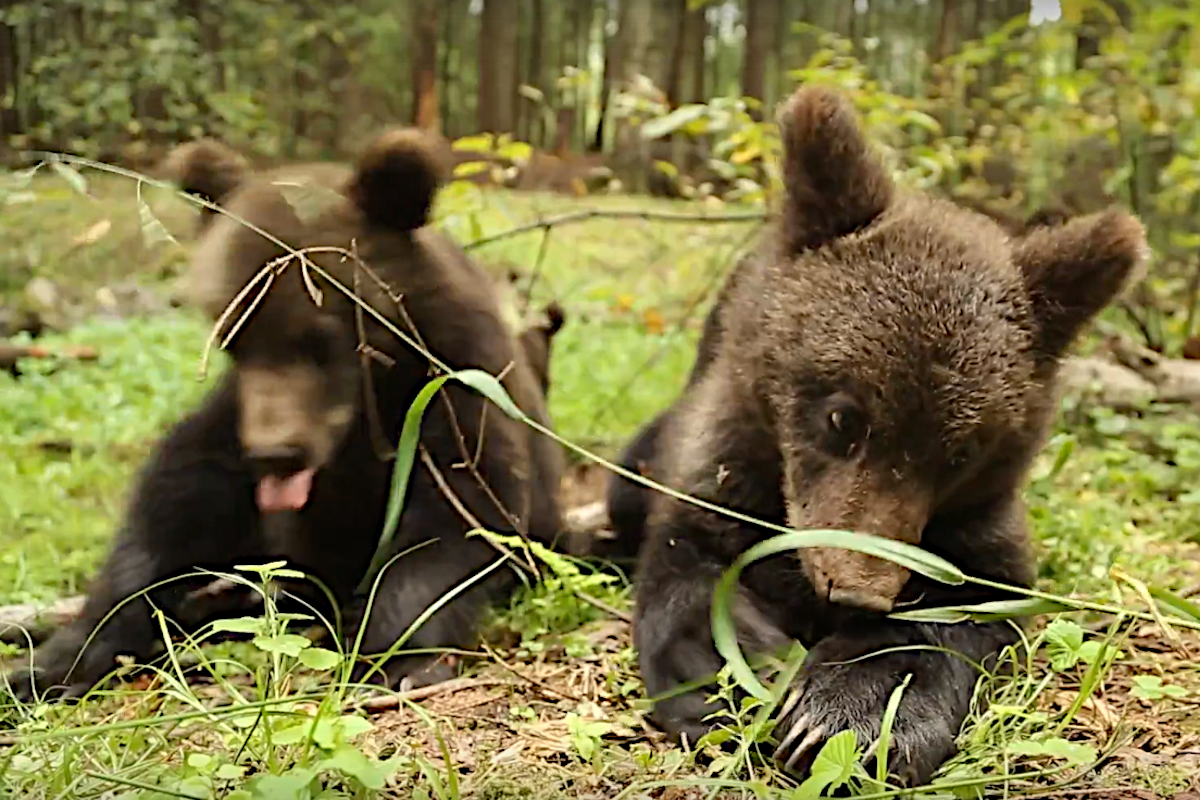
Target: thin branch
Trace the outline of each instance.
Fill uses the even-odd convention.
[[[498,665],[525,681],[541,689],[546,692],[577,703],[583,703],[586,699],[577,695],[553,688],[540,680],[525,674],[513,666],[504,661],[493,649],[485,644],[484,649]]]
[[[574,590],[575,596],[582,601],[615,618],[621,621],[632,624],[634,616],[584,592],[579,590]]]
[[[520,313],[522,317],[527,314],[533,291],[540,277],[548,250],[553,227],[544,227],[537,257],[534,266],[522,295]]]
[[[768,212],[746,212],[719,214],[667,212],[621,209],[589,209],[546,218],[464,244],[463,249],[470,250],[526,233],[598,219],[633,219],[645,221],[703,224],[720,224],[760,222],[769,218]]]
[[[369,712],[378,712],[396,709],[405,702],[413,702],[448,693],[474,688],[498,686],[516,686],[514,682],[495,679],[467,678],[457,678],[402,692],[394,692],[347,703],[343,710],[347,712],[362,710]]]

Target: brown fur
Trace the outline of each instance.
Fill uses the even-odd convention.
[[[495,562],[499,554],[484,538],[466,536],[475,525],[553,545],[561,527],[557,496],[563,456],[558,447],[460,384],[449,382],[426,410],[399,526],[385,556],[406,553],[386,568],[368,620],[361,587],[377,578],[368,569],[383,527],[391,486],[394,449],[408,409],[432,376],[429,361],[388,329],[389,325],[417,341],[453,370],[475,368],[499,376],[513,401],[532,418],[549,426],[540,376],[502,318],[494,286],[483,271],[446,237],[424,225],[442,172],[435,143],[412,131],[390,131],[377,138],[354,167],[326,164],[284,167],[245,174],[235,183],[217,145],[184,146],[170,163],[191,190],[208,194],[228,212],[208,219],[193,255],[188,299],[215,320],[231,305],[239,314],[258,303],[229,343],[234,365],[202,405],[178,423],[159,444],[134,487],[130,510],[108,561],[92,585],[81,619],[62,629],[35,653],[35,668],[12,679],[21,697],[50,684],[79,695],[110,671],[118,654],[149,658],[158,631],[145,600],[126,604],[87,642],[93,627],[125,597],[180,573],[285,559],[329,587],[337,606],[324,609],[323,594],[301,584],[291,588],[325,613],[342,612],[347,647],[363,624],[362,654],[379,654],[393,645],[427,607]],[[482,608],[515,585],[511,568],[496,568],[417,627],[404,650],[471,647]],[[450,668],[421,655],[393,657],[381,673],[386,684],[431,682],[448,676]],[[204,622],[204,615],[181,619],[183,590],[177,584],[150,592],[152,601],[181,624]],[[260,302],[253,292],[235,304],[244,287],[266,269],[275,275]],[[316,268],[363,298],[383,322],[357,306]],[[305,251],[305,262],[287,250]],[[208,617],[229,612],[213,607]]]
[[[710,316],[687,392],[631,446],[669,486],[713,503],[794,528],[847,529],[921,546],[975,575],[1028,586],[1034,574],[1020,491],[1026,469],[1041,447],[1056,408],[1055,381],[1059,359],[1076,335],[1136,274],[1146,255],[1144,233],[1135,218],[1115,210],[1014,236],[986,217],[946,201],[898,189],[863,137],[849,103],[831,90],[807,86],[781,110],[787,199],[776,225],[754,254],[739,264]],[[1016,637],[1005,625],[917,626],[885,617],[893,609],[997,599],[1006,595],[939,584],[881,559],[833,548],[805,549],[755,564],[742,580],[742,600],[762,613],[742,618],[746,643],[796,638],[811,649],[779,733],[782,755],[804,772],[825,737],[852,727],[865,744],[877,733],[888,695],[907,671],[915,676],[900,705],[889,764],[904,780],[925,780],[953,750],[953,738],[968,709],[976,673],[947,653],[901,652],[854,661],[877,650],[904,645],[936,645],[986,663]],[[652,697],[712,673],[721,666],[709,630],[712,583],[740,552],[770,533],[656,493],[648,504],[623,481],[610,491],[610,512],[621,536],[648,536],[639,565],[635,633],[643,678]],[[709,729],[702,717],[718,709],[693,691],[657,702],[654,717],[671,732],[694,739]]]
[[[168,153],[158,171],[178,184],[181,190],[212,203],[227,195],[246,178],[250,171],[249,161],[219,141],[205,138],[181,145]],[[203,208],[202,218],[212,213],[211,209]]]
[[[526,358],[533,372],[538,378],[543,395],[548,395],[550,380],[550,351],[553,338],[561,329],[565,323],[565,312],[557,302],[550,302],[544,312],[545,319],[526,328],[521,334],[519,339]]]

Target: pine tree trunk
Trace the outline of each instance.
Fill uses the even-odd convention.
[[[440,0],[412,0],[413,62],[413,123],[420,129],[440,133],[441,118],[437,88],[438,56],[438,10],[441,4]]]
[[[479,71],[478,126],[480,131],[498,134],[514,132],[515,112],[517,96],[515,84],[519,11],[517,0],[484,0],[479,35]]]
[[[767,102],[766,81],[767,65],[773,44],[778,8],[777,0],[743,0],[743,9],[746,32],[742,65],[741,83],[743,96],[753,98],[763,103]],[[752,116],[757,119],[762,119],[762,108],[752,109]]]

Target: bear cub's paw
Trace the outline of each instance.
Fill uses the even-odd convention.
[[[66,669],[45,668],[41,663],[35,663],[32,667],[26,666],[14,670],[3,677],[6,685],[0,686],[0,690],[9,693],[20,704],[31,704],[41,700],[49,701],[78,699],[86,693],[90,685],[78,683],[72,684],[65,684]]]
[[[902,696],[891,731],[887,772],[907,787],[928,783],[935,770],[954,752],[957,728],[952,728],[946,709],[954,704],[955,686],[938,654],[902,652],[863,657],[863,645],[833,635],[810,650],[803,669],[784,700],[775,729],[777,762],[799,775],[807,775],[824,744],[836,734],[846,730],[856,731],[858,749],[866,754],[864,765],[874,775],[877,741],[890,695],[909,673],[912,677]]]

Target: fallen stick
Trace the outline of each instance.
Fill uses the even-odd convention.
[[[18,362],[22,359],[51,359],[56,358],[80,361],[92,361],[98,359],[98,353],[95,348],[87,346],[64,347],[60,350],[52,350],[41,346],[25,345],[16,345],[8,343],[0,343],[0,370],[7,371],[15,376],[19,374]]]
[[[498,686],[517,686],[516,682],[506,680],[486,678],[457,678],[405,691],[381,694],[346,703],[343,708],[344,713],[360,710],[370,713],[397,709],[403,702],[413,702],[435,696],[465,689]]]
[[[22,646],[37,645],[46,639],[54,629],[70,622],[81,612],[85,599],[84,594],[56,600],[48,605],[28,603],[0,607],[0,643]],[[184,602],[206,599],[223,594],[239,585],[225,578],[218,578],[189,593]],[[261,597],[256,594],[249,598],[250,602],[261,601]]]
[[[51,630],[70,621],[82,610],[84,600],[84,596],[74,596],[58,600],[48,605],[29,603],[0,607],[0,642],[20,646],[38,643],[46,638]]]

